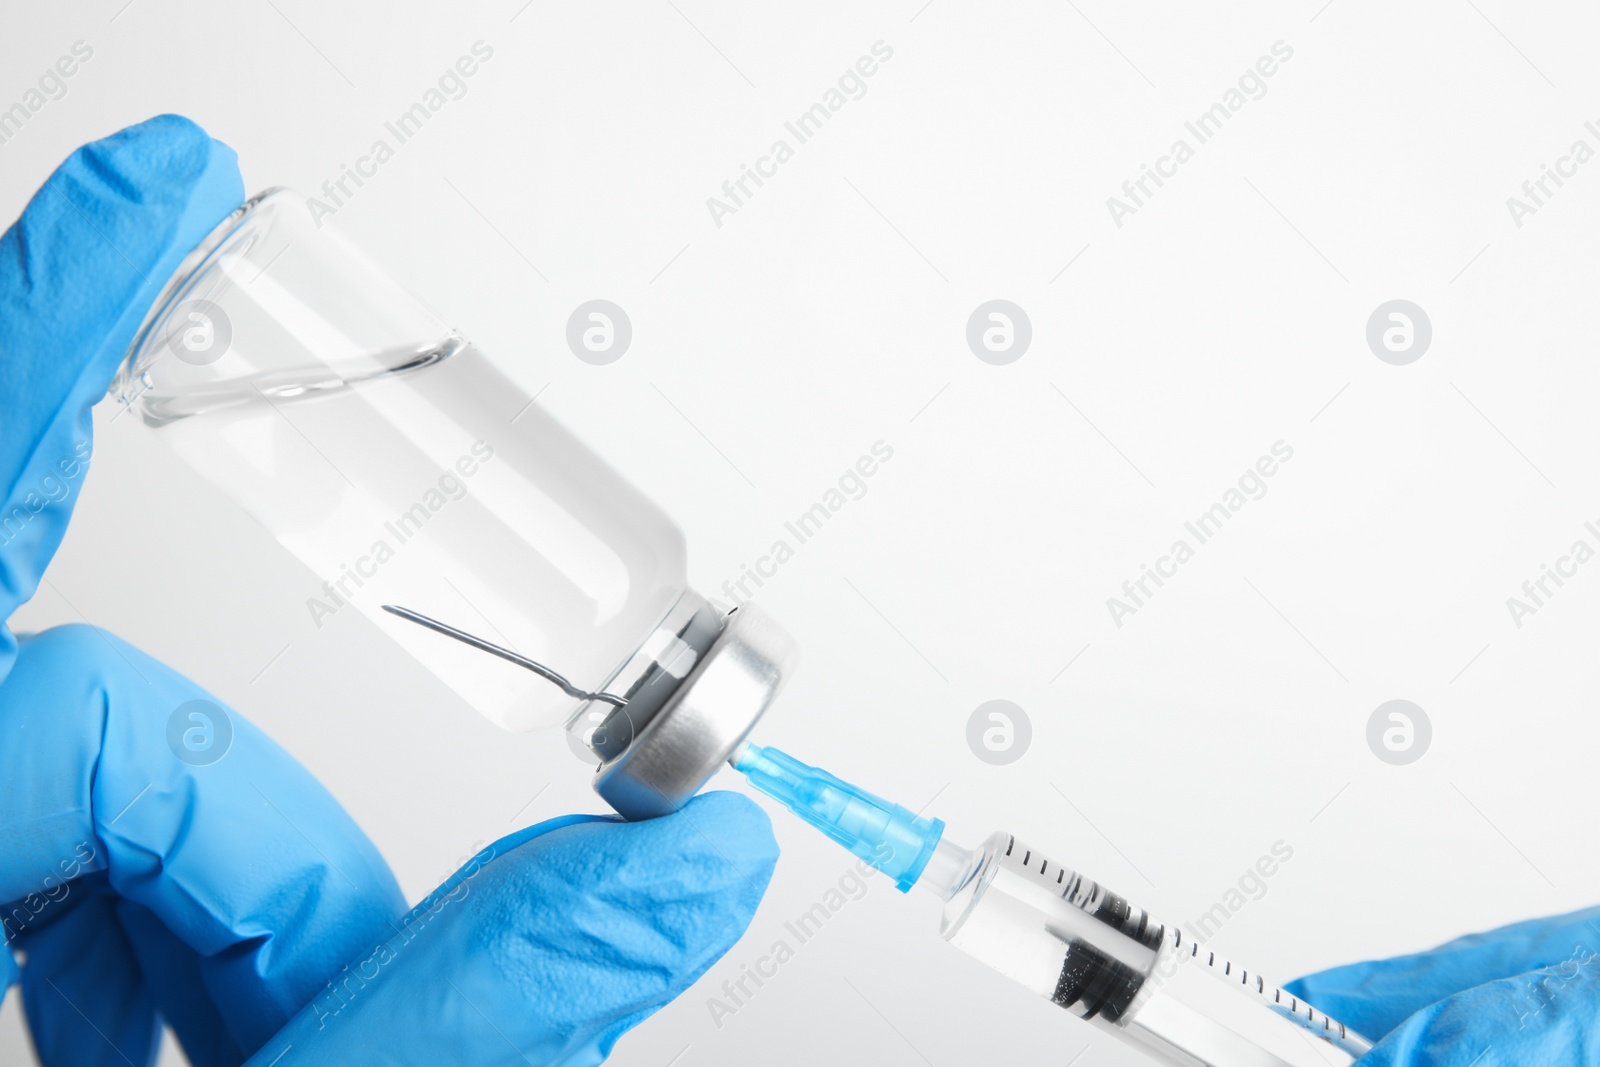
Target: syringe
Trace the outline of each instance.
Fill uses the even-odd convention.
[[[940,933],[948,941],[1059,1006],[1140,1048],[1159,1062],[1186,1067],[1343,1067],[1367,1052],[1372,1043],[1306,1003],[1185,937],[1179,927],[1160,924],[1138,907],[1004,832],[995,833],[976,850],[966,850],[943,839],[944,824],[883,800],[773,748],[745,742],[729,762],[759,789],[896,881],[902,893],[920,884],[945,901]]]

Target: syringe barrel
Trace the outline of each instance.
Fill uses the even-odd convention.
[[[1184,1067],[1331,1067],[1352,1062],[1371,1046],[1365,1040],[1307,1004],[1188,940],[1177,927],[1166,927],[1125,899],[1002,831],[987,840],[945,906],[941,934],[953,944],[1072,1013],[1137,1044],[1160,1061]]]

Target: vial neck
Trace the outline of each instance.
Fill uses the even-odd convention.
[[[626,707],[614,707],[591,701],[578,704],[567,721],[568,732],[581,744],[591,750],[600,763],[610,760],[624,752],[710,650],[727,622],[727,610],[687,588],[669,613],[634,654],[605,682],[604,691],[627,699]]]

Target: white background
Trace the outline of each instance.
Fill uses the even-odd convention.
[[[804,647],[805,664],[758,736],[915,807],[931,798],[959,841],[1005,827],[1174,922],[1197,918],[1280,838],[1295,854],[1212,944],[1280,979],[1339,962],[1418,949],[1466,931],[1593,903],[1600,869],[1592,839],[1593,637],[1600,563],[1584,569],[1518,629],[1504,602],[1600,517],[1593,334],[1600,163],[1588,165],[1519,230],[1504,202],[1600,118],[1593,17],[1570,6],[1474,0],[1193,4],[711,3],[355,4],[99,0],[12,10],[0,42],[0,103],[9,105],[77,39],[95,56],[0,154],[0,213],[9,220],[73,147],[165,110],[186,113],[239,151],[247,185],[319,189],[481,38],[495,57],[332,221],[434,305],[679,519],[689,535],[692,584],[713,596],[879,439],[895,458],[759,595]],[[416,900],[481,840],[561,812],[599,807],[560,734],[501,735],[356,614],[313,631],[300,601],[306,574],[258,527],[127,419],[103,430],[76,522],[20,628],[91,619],[176,665],[260,724],[325,780],[379,844]],[[706,1002],[848,868],[835,846],[775,812],[784,858],[750,934],[692,990],[620,1043],[613,1062],[637,1066],[839,1061],[913,1064],[1139,1062],[1092,1028],[1017,990],[938,940],[935,904],[875,881],[719,1030]],[[1280,439],[1295,457],[1145,608],[1116,628],[1105,602]],[[895,52],[855,99],[719,229],[704,204],[881,39]],[[1294,57],[1142,210],[1115,227],[1105,203],[1281,39]],[[564,348],[566,316],[596,296],[622,304],[635,326],[632,350],[610,367],[586,366]],[[980,763],[964,740],[970,712],[993,697],[1016,701],[1033,720],[1032,748],[1006,768]],[[1034,343],[1012,366],[980,363],[964,343],[967,316],[996,296],[1027,309]],[[1366,745],[1368,716],[1392,698],[1415,700],[1432,719],[1432,748],[1412,766],[1387,766]],[[1372,310],[1400,297],[1432,317],[1433,346],[1409,367],[1379,362],[1363,337]],[[14,995],[0,1017],[0,1061],[28,1059]]]

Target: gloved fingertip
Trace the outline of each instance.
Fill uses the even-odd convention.
[[[764,859],[774,864],[780,852],[769,816],[763,808],[742,794],[726,791],[713,791],[693,797],[680,813],[696,823],[714,826],[728,846],[753,859]]]
[[[198,124],[180,115],[164,114],[126,128],[82,147],[75,155],[84,170],[100,178],[121,198],[133,202],[146,202],[149,195],[166,193],[175,181],[180,189],[187,186],[208,164],[213,141]],[[158,178],[161,183],[152,185],[139,179]]]
[[[1314,1002],[1314,996],[1317,990],[1313,980],[1315,975],[1298,978],[1283,984],[1282,989],[1300,999]]]
[[[1459,988],[1454,981],[1437,972],[1415,969],[1415,961],[1407,958],[1404,964],[1399,960],[1383,960],[1344,965],[1299,978],[1285,985],[1284,990],[1372,1041],[1377,1041],[1392,1031],[1409,1016]]]
[[[58,194],[35,197],[50,213],[69,220],[80,215],[92,221],[101,234],[145,270],[165,256],[182,256],[244,199],[243,184],[236,153],[187,117],[167,113],[126,128],[80,148],[45,183]],[[105,282],[105,278],[87,279],[63,270],[62,279]],[[146,280],[156,286],[164,282],[166,276],[158,271]],[[162,249],[151,238],[166,244]]]
[[[0,439],[0,507],[8,516],[25,506],[29,520],[0,555],[0,617],[8,616],[33,593],[59,543],[76,500],[92,431],[89,408],[104,395],[148,311],[185,257],[245,199],[235,152],[180,115],[162,115],[79,148],[52,173],[13,226],[0,236],[0,406],[6,411],[6,433]],[[15,650],[8,632],[0,627],[0,675]],[[48,488],[59,483],[67,489],[61,495]]]
[[[1363,1067],[1468,1067],[1489,1064],[1593,1064],[1600,1056],[1600,1034],[1593,1025],[1600,1003],[1600,979],[1590,971],[1588,960],[1573,959],[1539,970],[1485,982],[1428,1005],[1399,1022],[1361,1062]]]
[[[696,877],[705,889],[722,893],[744,922],[748,922],[771,880],[780,851],[767,813],[743,794],[715,792],[697,796],[673,816],[676,848],[685,861],[692,861]]]

